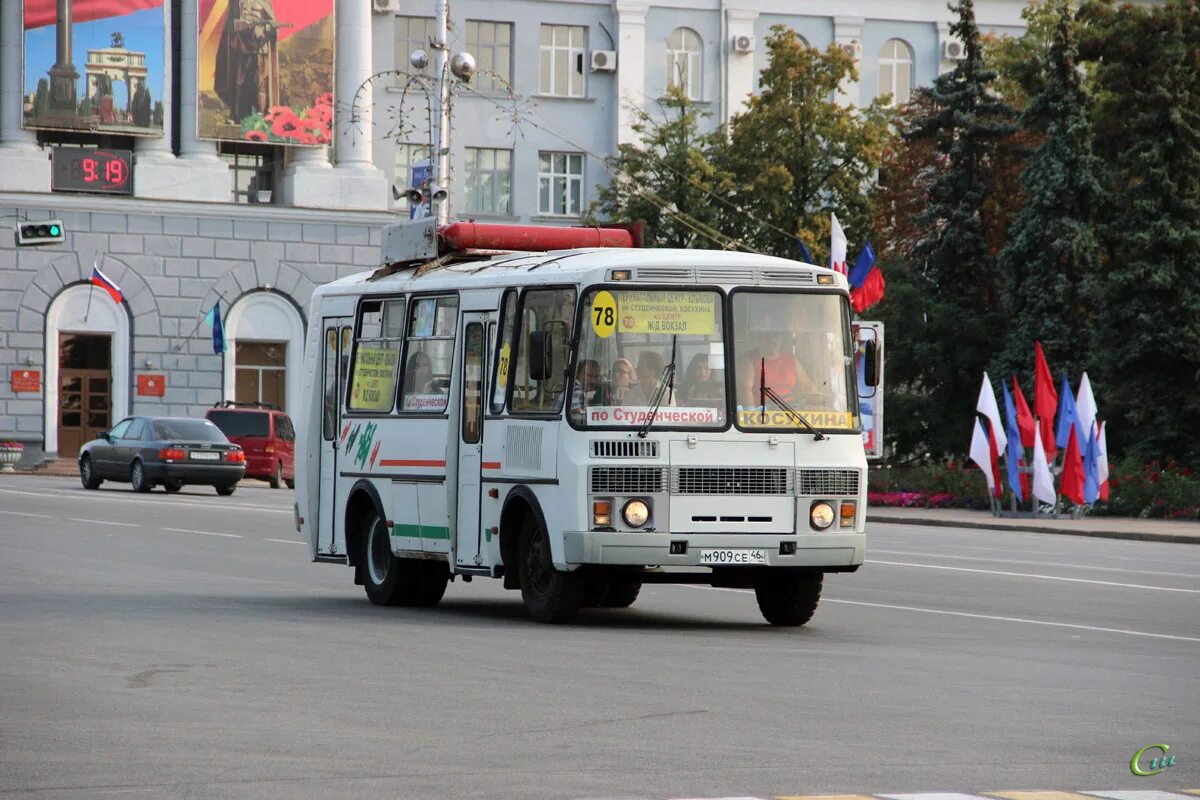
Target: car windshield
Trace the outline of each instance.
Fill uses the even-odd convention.
[[[732,294],[733,346],[738,427],[745,429],[803,429],[798,413],[814,427],[822,430],[849,431],[860,429],[854,376],[847,302],[843,296],[831,294],[742,291]]]
[[[264,412],[224,411],[210,411],[206,417],[213,423],[228,437],[241,437],[250,436],[265,437],[269,435],[268,415]]]
[[[156,440],[170,440],[212,442],[227,442],[226,437],[217,426],[208,420],[174,419],[156,419],[153,424]]]
[[[597,289],[584,297],[582,329],[568,412],[575,424],[591,427],[642,427],[652,419],[655,428],[723,428],[726,423],[722,296],[714,291]]]

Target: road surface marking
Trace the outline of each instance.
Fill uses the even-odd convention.
[[[1039,561],[976,556],[940,554],[923,552],[886,550],[873,548],[868,545],[868,553],[881,553],[891,555],[899,555],[918,556],[943,559],[967,560],[1030,565],[1039,566],[1047,566],[1047,561]],[[1066,568],[1070,568],[1160,576],[1193,578],[1200,579],[1200,574],[1156,571],[1055,562],[1052,566]]]
[[[893,800],[979,800],[979,796],[970,794],[951,792],[931,792],[927,793],[889,794],[877,796]]]
[[[77,518],[67,518],[68,521],[73,521],[88,524],[94,524],[127,527],[140,527],[139,524],[104,520],[100,520]]]
[[[775,800],[875,800],[871,795],[840,794],[842,795],[790,795],[776,796]]]
[[[0,509],[0,513],[8,514],[18,516],[41,518],[50,518],[50,515],[34,513],[12,511],[3,509]]]
[[[986,793],[989,797],[1004,798],[1004,800],[1093,800],[1087,796],[1079,793],[1061,791],[1010,791],[1006,792],[990,792]]]
[[[1012,577],[1019,577],[1126,588],[1142,589],[1156,591],[1200,594],[1200,589],[1154,586],[1087,579],[1031,573],[1023,573],[950,566],[887,561],[871,559],[867,559],[867,563],[962,572]]]
[[[1085,790],[1087,794],[1117,800],[1191,800],[1184,795],[1160,790],[1134,790],[1112,791],[1099,791]]]
[[[20,490],[0,489],[0,493],[22,495],[47,498],[66,498],[82,500],[101,500],[113,502],[135,502],[143,505],[152,504],[171,508],[179,506],[188,506],[202,508],[261,512],[293,515],[293,509],[266,508],[250,504],[244,505],[214,502],[196,502],[165,497],[160,498],[131,493],[125,496],[110,492],[97,491],[84,494],[84,490],[70,491],[36,492]]]
[[[266,541],[282,543],[291,544],[308,544],[308,542],[297,540],[284,540],[280,539],[268,538]]]
[[[218,532],[196,530],[188,529],[166,528],[162,528],[163,531],[178,532],[232,538],[244,538],[242,535]]]

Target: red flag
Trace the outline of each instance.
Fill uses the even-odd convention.
[[[73,0],[71,7],[71,18],[73,24],[126,15],[137,11],[161,7],[164,0]],[[56,24],[57,16],[57,0],[25,0],[24,13],[24,28],[28,30]]]
[[[1034,419],[1023,393],[1014,374],[1012,382],[1017,418],[1017,424],[1020,435],[1022,447],[1033,448],[1034,434]]]
[[[1078,505],[1084,505],[1084,490],[1085,478],[1081,454],[1074,433],[1074,424],[1072,424],[1060,479],[1060,494]]]
[[[990,456],[990,466],[993,476],[992,487],[993,495],[998,498],[1002,498],[1002,486],[998,464],[999,458],[998,445],[992,425],[988,424],[988,436]]]
[[[856,312],[861,313],[884,298],[886,285],[880,269],[876,266],[871,269],[860,287],[851,290],[850,295],[851,302]]]
[[[1035,342],[1035,415],[1038,419],[1041,427],[1041,435],[1048,462],[1053,463],[1056,453],[1056,434],[1054,422],[1057,411],[1058,398],[1053,379],[1044,355],[1040,342]]]

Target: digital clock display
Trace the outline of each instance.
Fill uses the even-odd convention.
[[[54,147],[52,153],[52,191],[59,191],[132,195],[132,152],[127,150],[68,147]]]

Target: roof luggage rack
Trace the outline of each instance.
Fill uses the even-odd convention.
[[[225,400],[213,404],[213,408],[239,408],[243,407],[252,408],[258,408],[279,411],[283,411],[279,406],[255,401],[241,401]]]

